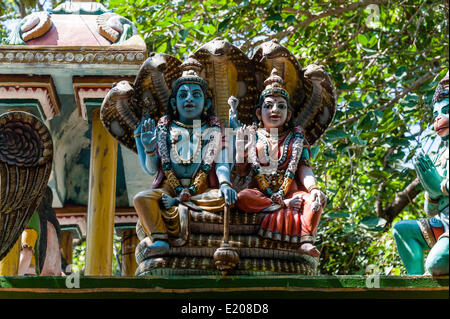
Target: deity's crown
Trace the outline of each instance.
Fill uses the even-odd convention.
[[[189,56],[187,60],[180,65],[180,68],[182,72],[182,76],[178,78],[175,82],[173,86],[173,92],[177,92],[179,88],[182,84],[190,83],[199,84],[202,88],[206,97],[208,90],[208,84],[204,79],[199,76],[199,74],[203,67],[201,63],[191,56]]]
[[[432,102],[433,104],[447,97],[449,97],[449,74],[448,70],[446,74],[444,77],[439,83],[435,91]]]
[[[285,98],[287,103],[288,101],[289,103],[289,95],[287,91],[282,87],[285,83],[283,79],[278,75],[278,71],[275,67],[272,71],[270,76],[264,82],[265,88],[261,94],[260,97],[260,101],[265,100],[263,99],[267,96],[280,96]]]

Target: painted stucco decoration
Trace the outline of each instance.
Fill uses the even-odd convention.
[[[12,45],[24,45],[28,41],[42,36],[48,32],[52,28],[52,23],[50,15],[48,12],[36,12],[27,16],[17,25],[10,35],[6,40],[6,43]]]
[[[113,13],[104,13],[97,17],[97,24],[98,28],[97,30],[100,34],[106,38],[114,44],[118,44],[122,43],[137,34],[137,29],[131,21],[117,14]]]
[[[51,170],[53,155],[53,144],[49,130],[43,123],[34,116],[29,113],[18,111],[4,113],[0,117],[0,234],[0,260],[6,255],[16,242],[39,204],[44,194]]]

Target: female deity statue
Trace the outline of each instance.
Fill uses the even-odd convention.
[[[239,175],[244,176],[253,171],[254,177],[248,188],[239,192],[236,206],[241,210],[247,213],[266,213],[260,225],[258,234],[265,238],[299,245],[299,252],[316,258],[321,254],[313,244],[323,208],[326,202],[325,194],[317,187],[315,178],[310,166],[310,151],[301,126],[294,126],[292,119],[293,112],[289,102],[289,93],[283,88],[284,82],[274,68],[269,78],[264,82],[265,88],[261,94],[259,102],[255,109],[256,120],[252,126],[241,126],[238,130],[236,137],[236,169]],[[244,147],[246,135],[249,142]]]
[[[214,115],[211,98],[208,92],[208,84],[198,75],[201,65],[195,59],[189,59],[180,66],[184,73],[174,83],[166,115],[161,118],[156,126],[152,118],[144,117],[135,131],[136,144],[139,157],[145,159],[144,171],[156,176],[152,189],[140,192],[134,198],[134,205],[143,228],[152,241],[144,252],[145,257],[153,257],[163,255],[169,251],[171,241],[177,245],[177,240],[184,236],[179,211],[179,205],[198,211],[223,211],[224,203],[233,204],[236,199],[236,193],[230,186],[230,165],[220,159],[225,159],[225,146],[222,142],[222,126]]]
[[[415,159],[414,163],[418,178],[426,191],[425,196],[425,210],[429,218],[425,219],[400,221],[394,225],[394,236],[400,256],[409,275],[422,275],[425,271],[432,275],[446,275],[449,271],[449,171],[449,75],[448,71],[446,75],[440,82],[433,98],[434,129],[444,142],[437,155],[431,158],[426,154],[421,153]],[[424,265],[424,257],[426,249],[430,251]]]

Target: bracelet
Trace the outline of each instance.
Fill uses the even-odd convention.
[[[220,182],[219,186],[222,186],[224,184],[229,185],[227,186],[232,187],[232,184],[228,181],[224,181]]]
[[[155,155],[156,151],[156,147],[155,150],[151,151],[145,151],[146,154],[151,156]]]
[[[320,189],[315,185],[308,187],[308,189],[307,189],[310,194],[312,190],[316,190],[315,189],[320,191]]]
[[[428,192],[425,193],[425,198],[429,203],[433,204],[437,204],[440,202],[438,201],[440,200],[431,198]]]
[[[135,138],[140,137],[141,133],[138,133],[134,135]]]
[[[24,243],[24,244],[21,245],[21,250],[28,249],[30,249],[34,254],[34,249],[33,247],[29,245]]]
[[[441,188],[442,193],[446,196],[450,195],[449,194],[449,192],[447,188],[448,179],[442,181],[440,186]]]

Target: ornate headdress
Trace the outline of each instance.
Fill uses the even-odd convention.
[[[285,98],[287,103],[289,104],[289,93],[283,87],[285,83],[283,79],[278,75],[278,71],[275,67],[272,71],[270,76],[264,82],[265,88],[261,94],[260,97],[260,102],[262,102],[266,96],[280,96]]]
[[[173,85],[173,91],[174,95],[182,84],[191,83],[198,84],[202,87],[205,97],[209,95],[208,92],[208,84],[203,78],[199,76],[199,74],[203,67],[202,64],[195,59],[191,55],[185,62],[180,65],[180,69],[182,70],[182,76],[175,81]]]
[[[439,83],[435,91],[432,102],[433,104],[447,97],[449,97],[449,74],[448,70],[446,74],[444,77]]]

